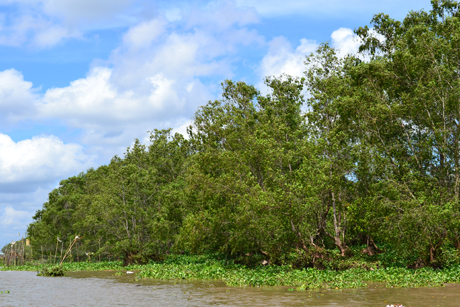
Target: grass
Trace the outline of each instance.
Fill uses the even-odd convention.
[[[108,270],[119,271],[134,270],[139,271],[136,278],[152,278],[166,280],[215,280],[222,281],[232,286],[289,286],[298,290],[328,288],[337,289],[366,287],[374,283],[384,283],[386,287],[432,287],[441,286],[446,283],[460,283],[460,266],[452,266],[448,268],[437,270],[430,268],[425,268],[416,270],[396,267],[378,268],[365,268],[359,267],[342,270],[321,270],[313,268],[295,269],[288,265],[280,266],[257,266],[252,268],[241,264],[237,264],[232,261],[219,260],[215,256],[170,256],[163,262],[152,262],[146,265],[132,265],[124,268],[121,262],[115,261],[110,262],[90,263],[84,262],[63,264],[63,269],[67,271],[103,271]],[[4,268],[0,270],[22,270],[35,271],[39,270],[39,265],[28,265]]]

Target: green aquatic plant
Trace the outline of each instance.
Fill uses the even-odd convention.
[[[126,271],[136,271],[136,278],[147,278],[176,281],[183,280],[215,280],[222,281],[231,286],[250,286],[254,287],[275,286],[285,286],[298,291],[323,288],[332,289],[360,288],[378,285],[386,287],[438,287],[448,283],[460,283],[460,266],[453,266],[442,269],[425,268],[417,269],[411,269],[396,267],[378,267],[371,266],[367,267],[359,266],[343,270],[309,268],[297,269],[289,265],[278,266],[274,265],[251,267],[236,263],[232,260],[219,260],[218,255],[208,255],[190,256],[177,255],[168,257],[162,262],[154,262],[144,265],[134,265],[123,267],[122,262],[118,261],[93,263],[84,262],[76,263],[63,263],[62,268],[65,272],[86,271],[115,271],[117,275],[124,275]],[[0,269],[1,270],[43,271],[40,265],[25,264],[27,265]],[[48,273],[53,274],[57,271],[48,268]],[[60,276],[58,275],[40,275],[44,276]]]
[[[128,270],[140,270],[141,265],[132,265],[124,267],[122,261],[105,261],[101,262],[95,262],[91,263],[85,262],[76,262],[68,263],[64,262],[61,267],[66,271],[74,272],[79,271],[105,271]],[[42,266],[41,264],[33,263],[28,263],[19,266],[11,267],[4,267],[0,268],[0,271],[39,271]]]
[[[143,267],[138,275],[139,278],[151,278],[169,280],[220,280],[234,286],[285,286],[296,287],[296,290],[315,289],[321,288],[338,289],[368,287],[370,283],[380,283],[388,287],[431,287],[442,286],[446,283],[460,283],[460,266],[454,266],[440,270],[429,268],[416,269],[396,268],[369,268],[357,267],[344,270],[323,270],[312,268],[295,269],[290,265],[278,266],[260,266],[252,268],[229,261],[194,256],[190,257],[176,257],[161,263],[152,263]]]
[[[66,272],[66,271],[63,267],[59,265],[55,265],[51,266],[43,265],[45,266],[40,267],[40,269],[37,275],[37,276],[41,276],[56,277],[65,276]]]

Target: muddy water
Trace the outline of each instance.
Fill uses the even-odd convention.
[[[10,293],[0,293],[0,306],[166,306],[266,306],[385,306],[389,304],[402,304],[406,306],[431,306],[456,307],[460,306],[460,285],[448,285],[442,288],[390,289],[379,286],[355,290],[292,291],[287,288],[258,288],[228,287],[219,282],[189,282],[177,283],[146,279],[136,280],[134,275],[115,276],[115,272],[89,272],[69,273],[67,277],[37,277],[35,272],[0,272],[0,292],[10,291]]]

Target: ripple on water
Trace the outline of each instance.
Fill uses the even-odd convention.
[[[116,276],[114,272],[81,272],[69,273],[69,277],[37,277],[35,272],[0,272],[0,292],[11,291],[0,295],[0,306],[166,306],[279,306],[383,306],[401,304],[405,306],[459,306],[460,298],[460,285],[448,285],[442,288],[390,289],[382,287],[348,290],[296,291],[290,291],[286,288],[258,288],[228,287],[220,282],[184,282],[178,283],[148,279],[136,280],[134,274]]]

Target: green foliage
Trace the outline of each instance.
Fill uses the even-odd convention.
[[[183,193],[185,182],[182,178],[187,154],[187,141],[179,134],[171,136],[170,130],[155,131],[151,135],[151,143],[148,147],[137,141],[127,151],[124,158],[114,157],[110,164],[62,181],[59,188],[50,193],[49,201],[44,204],[44,208],[35,215],[34,222],[29,225],[28,234],[37,254],[43,245],[50,245],[50,239],[66,242],[73,239],[76,234],[84,238],[73,248],[93,252],[93,258],[103,254],[122,255],[126,264],[147,262],[149,258],[162,254],[170,249],[179,230],[183,216]],[[52,248],[52,255],[68,244],[55,241],[56,249]]]
[[[63,272],[89,271],[105,271],[128,270],[138,270],[143,266],[135,265],[123,266],[123,262],[119,261],[103,261],[99,262],[76,262],[70,263],[66,262],[61,265]],[[0,271],[40,271],[40,269],[44,266],[40,264],[26,263],[28,264],[18,266],[2,267],[1,266]],[[55,267],[57,266],[50,265],[48,267]],[[46,264],[44,267],[47,267]]]
[[[234,286],[291,286],[299,290],[325,288],[337,289],[366,287],[371,283],[380,283],[387,287],[411,287],[442,286],[447,283],[460,283],[460,265],[454,265],[442,270],[432,268],[412,269],[392,267],[384,268],[354,259],[354,265],[342,270],[329,269],[325,270],[313,268],[294,269],[291,265],[284,265],[278,266],[274,265],[250,267],[237,263],[232,259],[225,260],[220,254],[190,256],[178,255],[170,255],[162,262],[154,262],[144,265],[132,265],[124,268],[122,262],[78,263],[65,263],[62,267],[50,266],[47,271],[51,274],[64,272],[81,271],[117,271],[119,275],[123,275],[126,270],[137,270],[136,278],[151,278],[169,280],[219,280]],[[14,270],[35,271],[44,267],[31,264],[9,268]],[[45,276],[63,276],[61,275],[41,275]]]
[[[44,266],[40,266],[39,269],[37,276],[41,276],[56,277],[65,276],[66,271],[65,270],[62,266],[58,265],[42,265]]]
[[[365,287],[370,283],[385,283],[386,287],[407,287],[440,286],[447,282],[460,282],[460,266],[454,266],[448,269],[438,270],[427,268],[415,270],[400,268],[351,268],[343,271],[327,270],[321,270],[310,268],[298,270],[287,265],[279,266],[259,266],[255,268],[249,268],[243,265],[236,264],[232,261],[216,260],[214,256],[207,258],[203,256],[195,257],[187,257],[179,256],[163,263],[152,263],[143,267],[138,277],[172,280],[176,279],[191,280],[224,280],[228,285],[241,286],[293,286],[300,290],[322,288],[352,288]]]
[[[402,22],[378,13],[372,20],[372,28],[364,27],[355,30],[362,43],[359,53],[342,57],[328,44],[322,44],[315,53],[307,56],[305,77],[297,78],[284,75],[265,79],[268,94],[261,94],[255,87],[242,82],[224,81],[221,99],[209,102],[198,109],[188,130],[188,138],[167,130],[153,130],[148,145],[136,140],[122,157],[115,156],[110,163],[62,181],[36,215],[27,230],[36,258],[46,245],[49,259],[77,235],[83,237],[73,248],[69,261],[75,261],[75,257],[122,257],[124,265],[141,264],[158,261],[143,269],[143,275],[161,278],[198,278],[224,279],[231,284],[269,285],[295,283],[299,288],[333,283],[334,287],[362,286],[361,280],[393,282],[400,272],[408,285],[431,284],[411,276],[424,276],[423,271],[406,270],[425,267],[444,268],[438,280],[436,271],[426,271],[435,284],[449,280],[446,267],[456,268],[460,261],[460,20],[457,1],[432,1],[432,11],[410,12]],[[186,253],[219,255],[217,259],[170,255]],[[335,278],[344,278],[344,285],[335,284]],[[271,265],[264,268],[258,266],[263,262]]]

